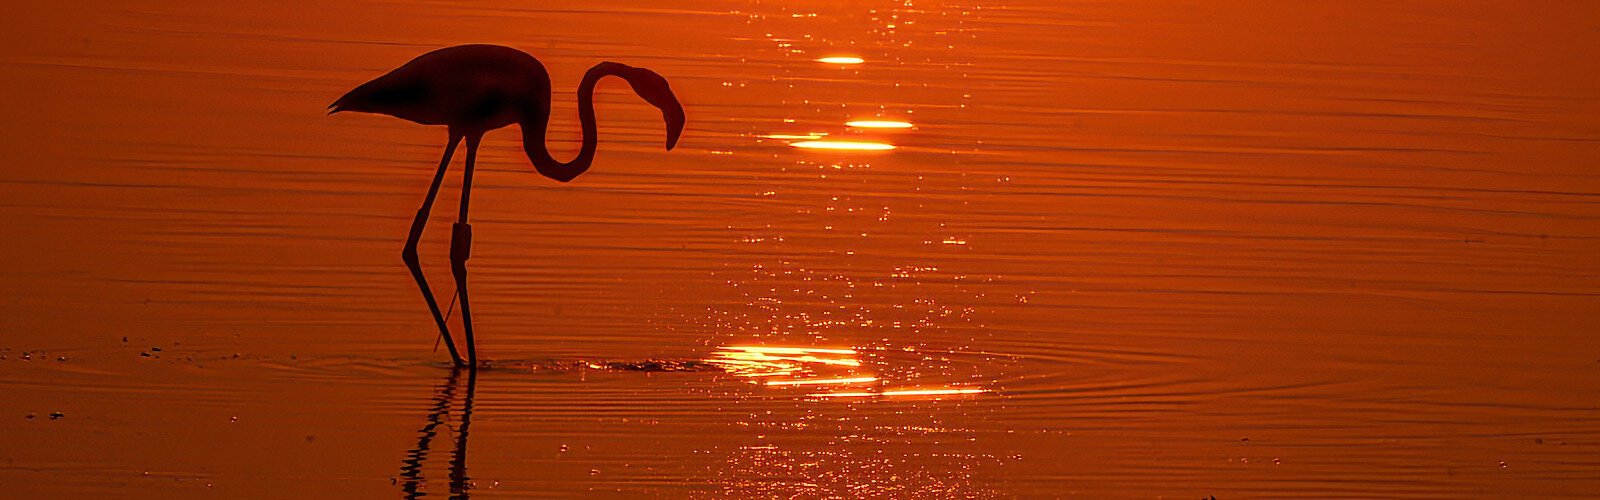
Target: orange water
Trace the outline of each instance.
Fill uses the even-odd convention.
[[[404,495],[688,497],[1590,497],[1600,480],[1600,5],[1592,2],[1274,2],[1016,3],[711,1],[707,2],[405,2],[51,2],[10,7],[0,37],[0,95],[6,96],[0,177],[0,490],[8,497],[368,498]],[[446,134],[379,115],[324,115],[325,106],[349,88],[436,47],[472,42],[514,45],[542,59],[556,85],[553,147],[563,159],[577,151],[575,88],[584,69],[604,59],[647,67],[667,76],[688,110],[689,125],[676,151],[663,152],[660,116],[614,81],[599,90],[600,153],[591,172],[569,185],[533,175],[512,129],[486,138],[474,198],[473,305],[482,355],[497,364],[471,381],[449,374],[427,313],[398,255]],[[450,176],[421,253],[439,296],[450,297],[446,247],[458,180]],[[791,147],[802,140],[893,145],[885,152]],[[731,371],[615,369],[655,360]],[[849,121],[905,121],[909,128],[847,127]]]

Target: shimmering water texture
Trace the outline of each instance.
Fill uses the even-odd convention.
[[[781,387],[796,386],[814,390],[842,387],[847,388],[836,391],[808,392],[807,396],[824,398],[869,397],[948,396],[984,393],[985,389],[969,387],[944,387],[892,388],[869,367],[864,367],[855,349],[754,346],[723,346],[706,362],[723,368],[735,376],[751,378],[751,383]]]
[[[69,1],[10,4],[0,46],[0,94],[6,97],[0,152],[0,497],[13,498],[1593,498],[1600,480],[1600,3],[1590,1],[1122,2],[485,0],[302,2]],[[465,43],[511,45],[542,60],[553,86],[549,146],[556,161],[576,157],[581,139],[577,90],[587,68],[608,60],[661,73],[684,106],[688,124],[674,150],[663,151],[663,114],[613,77],[594,87],[596,154],[588,172],[566,184],[534,174],[515,126],[484,136],[472,190],[471,310],[482,370],[456,373],[400,254],[447,137],[444,131],[382,116],[325,112],[342,93],[432,49]],[[448,257],[465,150],[457,151],[419,248],[421,266],[456,332],[461,326]]]

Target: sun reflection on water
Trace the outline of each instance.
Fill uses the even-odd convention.
[[[812,132],[813,133],[801,134],[771,134],[761,135],[760,137],[769,139],[790,140],[818,140],[828,135],[826,133]]]
[[[851,150],[868,151],[883,151],[897,149],[894,145],[885,143],[856,141],[832,141],[812,140],[790,143],[791,146],[804,149]]]
[[[967,395],[986,393],[987,389],[968,386],[920,387],[900,389],[886,388],[883,380],[869,369],[857,358],[858,350],[851,348],[824,348],[768,346],[722,346],[705,361],[718,366],[735,376],[750,378],[752,383],[768,386],[845,386],[854,388],[835,392],[814,392],[805,396],[819,398],[911,397],[929,397]]]
[[[896,120],[852,120],[845,123],[847,127],[862,128],[895,129],[903,129],[912,128],[913,124],[909,122]]]
[[[823,379],[776,380],[772,380],[766,381],[765,385],[815,385],[846,384],[867,383],[879,381],[878,377],[870,376],[864,376],[862,377]]]
[[[718,406],[738,420],[730,434],[744,439],[739,446],[709,445],[702,452],[725,460],[712,468],[723,495],[736,498],[982,498],[1006,496],[992,478],[1011,461],[994,436],[979,430],[1006,396],[1005,360],[988,354],[984,284],[995,277],[973,275],[961,260],[970,232],[929,214],[943,213],[937,193],[967,189],[965,168],[925,169],[905,176],[906,151],[924,154],[976,147],[978,134],[920,134],[929,126],[957,131],[978,90],[921,78],[936,67],[964,79],[972,64],[964,43],[983,31],[964,24],[978,15],[978,5],[891,3],[864,12],[852,6],[834,8],[813,3],[759,2],[743,12],[759,30],[749,38],[754,52],[775,65],[770,73],[725,84],[726,89],[762,102],[776,102],[772,116],[748,126],[749,146],[776,159],[750,194],[780,216],[730,220],[727,227],[748,259],[733,259],[713,274],[725,282],[728,299],[706,305],[698,331],[716,333],[706,361],[727,371],[718,387],[732,404]]]
[[[852,65],[862,64],[866,61],[860,57],[846,56],[832,56],[828,57],[823,57],[815,60],[818,62],[829,64]]]
[[[790,375],[816,377],[819,373],[859,367],[861,363],[856,358],[856,351],[852,349],[752,346],[723,346],[706,362],[719,366],[734,376],[760,378]],[[791,384],[804,379],[790,379]],[[845,378],[863,378],[857,376]]]
[[[850,392],[816,393],[810,395],[817,397],[831,397],[848,398],[871,397],[920,396],[964,395],[969,394],[979,394],[987,392],[984,388],[941,388],[934,389],[885,390],[874,392]]]

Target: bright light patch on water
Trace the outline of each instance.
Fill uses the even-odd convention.
[[[794,385],[840,385],[862,383],[868,383],[878,381],[877,377],[866,376],[864,377],[838,378],[830,379],[808,379],[786,380],[767,380],[765,385],[773,386]]]
[[[909,122],[892,120],[855,120],[846,122],[846,126],[857,128],[901,129],[912,128],[913,124]]]
[[[855,358],[856,350],[849,349],[753,346],[723,346],[706,361],[719,366],[736,376],[747,377],[762,377],[789,376],[791,383],[774,385],[793,385],[792,380],[811,380],[802,376],[816,376],[816,367],[835,367],[854,368],[860,366],[860,361]],[[855,373],[847,375],[855,379]]]
[[[897,149],[894,145],[885,143],[854,141],[831,141],[814,140],[791,143],[790,145],[797,148],[808,149],[847,150],[868,151],[883,151]]]
[[[818,353],[825,354],[852,355],[857,354],[854,349],[811,348],[797,347],[741,346],[727,346],[722,349],[737,351],[760,354],[788,354],[793,355]]]
[[[811,393],[804,396],[819,398],[866,398],[887,397],[894,398],[954,396],[987,393],[987,389],[968,386],[946,386],[909,382],[914,388],[900,389],[883,389],[883,380],[871,369],[862,365],[856,349],[764,346],[722,346],[705,361],[722,368],[734,376],[748,378],[751,383],[775,388],[796,386],[817,389],[829,386],[839,386],[839,391]]]
[[[770,139],[791,140],[813,140],[820,139],[828,135],[826,133],[812,132],[813,133],[801,134],[770,134],[761,136],[761,137]]]
[[[820,393],[810,394],[814,397],[845,398],[880,397],[940,396],[949,395],[957,395],[980,394],[988,391],[980,388],[943,388],[937,389],[889,390],[873,392],[848,392]]]
[[[774,386],[842,385],[873,382],[879,380],[873,373],[863,371],[855,349],[840,348],[787,347],[775,346],[722,346],[705,361],[723,368],[731,375],[753,379],[752,383]]]
[[[858,57],[842,56],[835,56],[831,57],[824,57],[818,59],[815,61],[830,64],[853,65],[864,63],[864,59]]]

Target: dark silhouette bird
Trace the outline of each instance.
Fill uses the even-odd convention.
[[[427,125],[445,125],[450,136],[433,182],[414,220],[402,254],[436,322],[454,363],[475,369],[477,365],[467,286],[466,262],[470,254],[471,228],[467,221],[476,151],[484,133],[516,123],[521,129],[525,152],[538,173],[561,182],[571,181],[591,167],[597,144],[593,94],[596,83],[606,76],[617,76],[628,82],[636,94],[662,111],[667,129],[666,149],[673,150],[685,124],[684,110],[664,78],[653,71],[613,62],[602,62],[589,69],[578,86],[579,115],[582,131],[582,146],[576,158],[566,163],[552,158],[545,143],[551,110],[551,85],[547,71],[535,57],[514,48],[491,45],[463,45],[436,50],[420,56],[390,72],[352,90],[329,106],[329,114],[346,111],[384,114]],[[467,148],[458,219],[453,225],[450,260],[463,319],[467,360],[462,359],[419,264],[417,246],[436,195],[456,147],[464,138]]]

